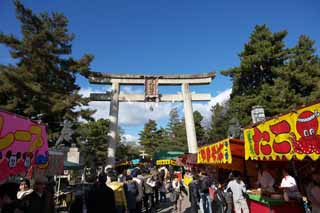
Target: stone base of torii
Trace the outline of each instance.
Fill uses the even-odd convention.
[[[99,84],[112,85],[112,89],[110,92],[102,93],[91,93],[89,98],[93,101],[110,101],[110,109],[109,113],[110,127],[110,131],[108,137],[108,160],[107,165],[115,166],[116,141],[118,122],[119,102],[148,102],[152,101],[161,102],[179,102],[183,101],[184,105],[185,123],[187,136],[188,148],[189,153],[197,153],[197,141],[193,115],[192,101],[210,101],[212,95],[208,94],[196,94],[190,93],[189,85],[201,85],[210,84],[216,73],[212,72],[206,74],[184,75],[140,75],[118,74],[113,74],[93,72],[89,76],[90,83]],[[120,85],[145,85],[145,94],[120,94]],[[173,85],[181,85],[182,94],[158,94],[158,85],[166,86]]]

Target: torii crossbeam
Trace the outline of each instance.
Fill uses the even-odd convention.
[[[201,85],[210,84],[212,80],[215,76],[214,72],[202,74],[186,75],[149,75],[127,74],[115,74],[92,72],[89,76],[89,82],[93,84],[99,84],[112,85],[112,89],[111,92],[101,93],[91,93],[89,98],[93,101],[111,101],[110,106],[109,118],[111,123],[110,126],[110,131],[108,141],[109,145],[108,152],[108,164],[114,166],[115,162],[116,142],[116,136],[118,124],[118,120],[119,102],[162,102],[183,101],[184,103],[185,121],[189,153],[197,153],[197,143],[192,106],[192,101],[208,101],[212,98],[210,94],[191,94],[189,90],[189,85]],[[120,94],[120,85],[145,85],[145,94]],[[181,85],[182,89],[182,94],[158,94],[158,85],[168,86],[169,85]]]

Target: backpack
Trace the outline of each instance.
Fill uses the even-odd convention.
[[[152,187],[148,184],[147,185],[147,181],[144,181],[143,185],[144,187],[144,193],[148,194],[152,194],[154,191]]]
[[[137,196],[139,193],[137,183],[135,181],[131,181],[133,182],[127,183],[127,187],[128,193],[129,191],[132,195]]]
[[[201,179],[200,184],[200,192],[204,193],[208,193],[210,184],[209,183],[208,177],[205,177]]]
[[[209,192],[210,198],[213,202],[215,199],[215,195],[216,197],[215,190],[211,187],[209,187]]]

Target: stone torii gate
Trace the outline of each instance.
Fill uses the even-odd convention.
[[[194,122],[192,105],[192,101],[208,101],[212,98],[210,94],[194,94],[190,93],[189,88],[190,85],[201,85],[210,84],[212,80],[215,76],[214,72],[202,74],[174,75],[149,75],[127,74],[115,74],[92,72],[89,76],[89,82],[93,84],[99,84],[112,85],[112,89],[110,92],[102,93],[91,93],[90,96],[91,101],[111,101],[110,106],[109,118],[110,120],[110,129],[108,141],[109,145],[108,150],[108,165],[115,165],[116,137],[118,122],[119,102],[174,102],[183,101],[184,103],[185,121],[189,154],[190,153],[197,153],[197,142]],[[145,85],[145,94],[120,94],[120,85]],[[181,85],[182,93],[174,94],[158,94],[158,85],[162,85],[166,86],[173,85]]]

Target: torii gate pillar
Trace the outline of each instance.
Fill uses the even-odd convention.
[[[193,114],[192,103],[192,99],[191,95],[189,91],[189,84],[187,83],[183,83],[182,86],[182,91],[184,103],[185,122],[187,138],[188,145],[188,149],[189,153],[193,153],[193,154],[197,153],[198,146],[197,145],[197,141],[195,127]]]
[[[110,131],[108,135],[108,140],[109,144],[108,149],[108,165],[115,165],[116,147],[117,129],[118,125],[118,121],[119,101],[119,97],[120,87],[118,82],[114,82],[113,84],[112,82],[112,95],[110,105],[109,117],[110,123]]]

